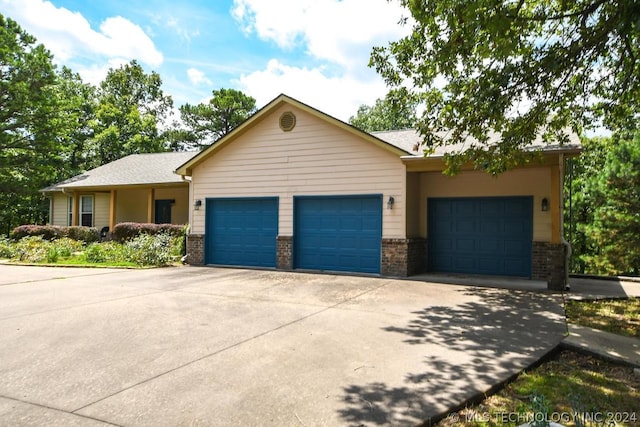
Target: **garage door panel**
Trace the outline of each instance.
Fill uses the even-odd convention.
[[[276,257],[276,241],[278,229],[278,198],[234,198],[232,199],[207,199],[206,210],[206,264],[267,267],[275,267]]]
[[[533,202],[531,197],[490,197],[486,198],[433,198],[428,200],[428,264],[431,271],[523,276],[530,277],[531,271],[531,256],[533,213]]]
[[[294,202],[295,227],[294,238],[295,264],[296,268],[324,270],[379,273],[382,229],[382,196],[319,196],[317,197],[297,197]],[[319,217],[318,212],[322,213]]]

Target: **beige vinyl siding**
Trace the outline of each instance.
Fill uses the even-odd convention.
[[[216,152],[193,170],[193,198],[203,200],[214,197],[254,197],[279,196],[279,235],[293,235],[293,195],[336,195],[383,194],[383,236],[389,238],[405,238],[406,181],[405,167],[397,156],[323,120],[289,105],[284,105],[241,136]],[[296,116],[296,125],[292,132],[283,132],[278,125],[279,116],[286,111],[292,111]],[[206,208],[193,212],[192,233],[204,234]],[[393,209],[386,209],[386,203],[390,195],[396,200]]]
[[[68,222],[69,214],[68,210],[69,202],[69,196],[63,193],[55,193],[51,196],[52,200],[52,206],[51,225],[61,226],[65,226],[69,225]]]
[[[547,242],[551,240],[551,211],[542,212],[540,207],[543,197],[550,200],[551,176],[551,171],[549,167],[541,167],[515,170],[493,177],[483,172],[474,171],[461,173],[452,177],[443,175],[439,172],[427,173],[422,173],[420,180],[420,236],[426,236],[427,232],[426,227],[427,197],[480,197],[503,196],[533,196],[533,240]]]
[[[107,228],[109,225],[109,217],[110,195],[109,193],[94,193],[94,227],[98,228],[99,230],[106,226]]]
[[[189,190],[187,185],[179,188],[160,188],[155,190],[155,200],[170,199],[175,200],[175,204],[172,206],[171,215],[172,224],[185,224],[188,222],[189,196]]]

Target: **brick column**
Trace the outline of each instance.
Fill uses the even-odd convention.
[[[425,247],[425,239],[382,239],[382,245],[381,274],[385,276],[406,277],[424,271]]]
[[[293,270],[293,259],[292,252],[293,240],[292,236],[277,236],[277,256],[276,265],[277,269],[282,270]]]
[[[565,246],[562,244],[543,242],[533,242],[532,251],[532,279],[539,280],[543,280],[547,281],[548,289],[553,290],[564,290],[566,274],[566,259]]]
[[[204,235],[190,234],[187,237],[187,257],[188,263],[192,265],[199,266],[204,265]]]

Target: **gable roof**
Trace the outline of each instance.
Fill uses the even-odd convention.
[[[416,129],[399,130],[372,132],[373,135],[380,139],[411,153],[409,156],[403,156],[403,159],[409,159],[413,157],[424,159],[424,153],[423,138]],[[582,146],[578,135],[574,132],[568,130],[569,140],[568,144],[558,145],[552,145],[545,143],[540,135],[529,145],[524,149],[528,151],[535,151],[540,150],[544,152],[567,152],[572,153],[580,151]],[[435,151],[425,158],[440,158],[447,154],[452,154],[462,151],[477,142],[474,138],[468,138],[464,143],[441,146],[436,147]],[[488,145],[492,145],[498,142],[501,135],[497,132],[491,132],[489,135]],[[442,132],[438,135],[446,140],[447,132]]]
[[[175,173],[185,176],[190,176],[193,168],[208,158],[215,152],[228,144],[260,122],[276,109],[285,104],[291,105],[306,112],[315,117],[355,135],[362,139],[399,156],[410,155],[410,151],[406,150],[402,147],[379,138],[372,134],[366,132],[284,94],[281,94],[255,113],[241,124],[207,148],[175,169]]]
[[[141,185],[173,184],[184,183],[181,177],[173,173],[174,169],[195,155],[195,152],[168,152],[164,153],[133,154],[114,161],[50,186],[40,191],[45,192],[53,192],[68,189]]]

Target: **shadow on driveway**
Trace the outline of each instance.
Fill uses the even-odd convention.
[[[439,349],[436,354],[425,354],[423,372],[406,372],[403,387],[390,387],[383,383],[354,384],[344,387],[344,408],[339,411],[340,417],[351,425],[379,425],[419,423],[440,415],[513,376],[555,348],[562,338],[566,329],[560,297],[533,293],[482,288],[466,288],[457,291],[476,298],[471,302],[446,306],[432,306],[413,312],[413,319],[403,326],[392,325],[382,328],[388,333],[405,335],[404,343],[409,346],[420,346]]]

